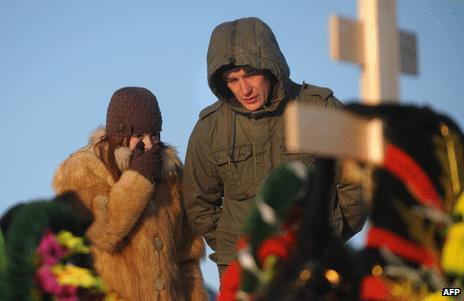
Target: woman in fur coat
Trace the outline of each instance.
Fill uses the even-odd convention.
[[[204,253],[204,243],[199,236],[194,235],[186,219],[182,201],[182,165],[174,149],[160,142],[161,115],[155,96],[146,88],[127,87],[118,90],[113,94],[108,109],[105,129],[99,129],[93,133],[87,146],[74,153],[59,166],[54,177],[53,186],[57,194],[72,192],[78,195],[84,206],[93,213],[93,221],[86,234],[90,242],[95,267],[101,276],[108,290],[115,293],[119,299],[126,301],[136,300],[183,301],[208,299],[204,286],[199,262]]]

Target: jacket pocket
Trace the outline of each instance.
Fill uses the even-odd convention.
[[[284,142],[282,142],[281,145],[281,155],[280,155],[282,163],[287,163],[293,161],[298,161],[302,162],[306,165],[309,166],[313,165],[315,158],[314,156],[307,153],[294,153],[288,152],[285,146]]]
[[[212,153],[212,159],[216,166],[219,174],[223,181],[224,187],[224,197],[239,200],[243,200],[251,198],[254,196],[254,169],[252,157],[252,145],[242,145],[240,146],[236,146],[230,155],[224,150],[217,151]]]

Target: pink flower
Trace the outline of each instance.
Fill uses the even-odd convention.
[[[79,298],[77,296],[77,288],[73,286],[61,286],[57,281],[55,276],[52,271],[52,267],[43,265],[37,271],[36,276],[36,280],[38,284],[45,293],[58,297],[57,300],[60,301],[79,301]]]
[[[57,263],[60,259],[62,257],[66,254],[67,249],[59,244],[52,232],[48,231],[47,232],[42,239],[39,244],[37,251],[42,260],[45,265],[53,265]]]
[[[56,278],[52,272],[51,267],[47,266],[42,266],[37,270],[36,275],[36,279],[39,285],[43,290],[44,292],[55,295],[60,294],[63,289],[62,288],[57,281]]]

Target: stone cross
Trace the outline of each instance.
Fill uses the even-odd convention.
[[[396,0],[358,0],[358,12],[359,20],[355,20],[331,15],[329,22],[330,44],[330,53],[332,58],[357,64],[361,67],[360,91],[361,101],[365,103],[374,104],[381,102],[395,102],[399,100],[399,73],[404,73],[416,75],[418,71],[416,44],[416,36],[412,33],[404,31],[397,31]]]

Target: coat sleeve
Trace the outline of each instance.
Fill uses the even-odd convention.
[[[183,186],[184,192],[184,199],[188,220],[194,231],[204,237],[210,247],[214,250],[216,247],[216,241],[214,234],[221,211],[222,198],[223,192],[222,183],[212,162],[209,157],[209,144],[206,138],[210,133],[203,125],[200,119],[197,123],[191,134],[188,145],[184,170]]]
[[[357,184],[349,183],[341,181],[335,185],[336,189],[335,197],[335,201],[331,218],[332,223],[336,237],[338,237],[345,241],[361,230],[366,220],[368,212],[367,208],[363,201],[361,187]]]
[[[135,171],[126,170],[112,188],[108,196],[98,195],[94,197],[93,202],[94,221],[87,231],[87,236],[93,244],[102,249],[111,252],[115,251],[118,245],[129,233],[134,227],[147,204],[150,200],[153,193],[154,187],[149,181]]]
[[[367,217],[368,210],[362,198],[363,194],[360,184],[354,183],[350,183],[340,177],[338,171],[334,178],[335,183],[334,188],[335,190],[331,214],[329,218],[333,228],[335,236],[343,240],[347,240],[361,230]],[[331,110],[343,109],[343,104],[333,94],[330,89],[305,84],[305,88],[302,92],[302,97],[298,98],[303,102],[315,105],[320,105]]]
[[[93,215],[93,221],[86,234],[94,246],[110,252],[115,250],[119,242],[123,240],[136,224],[139,217],[145,208],[153,193],[154,188],[152,184],[137,172],[130,170],[124,172],[116,183],[113,182],[105,167],[95,156],[83,153],[73,155],[58,168],[54,178],[53,185],[58,195],[67,192],[74,192],[83,204]]]

